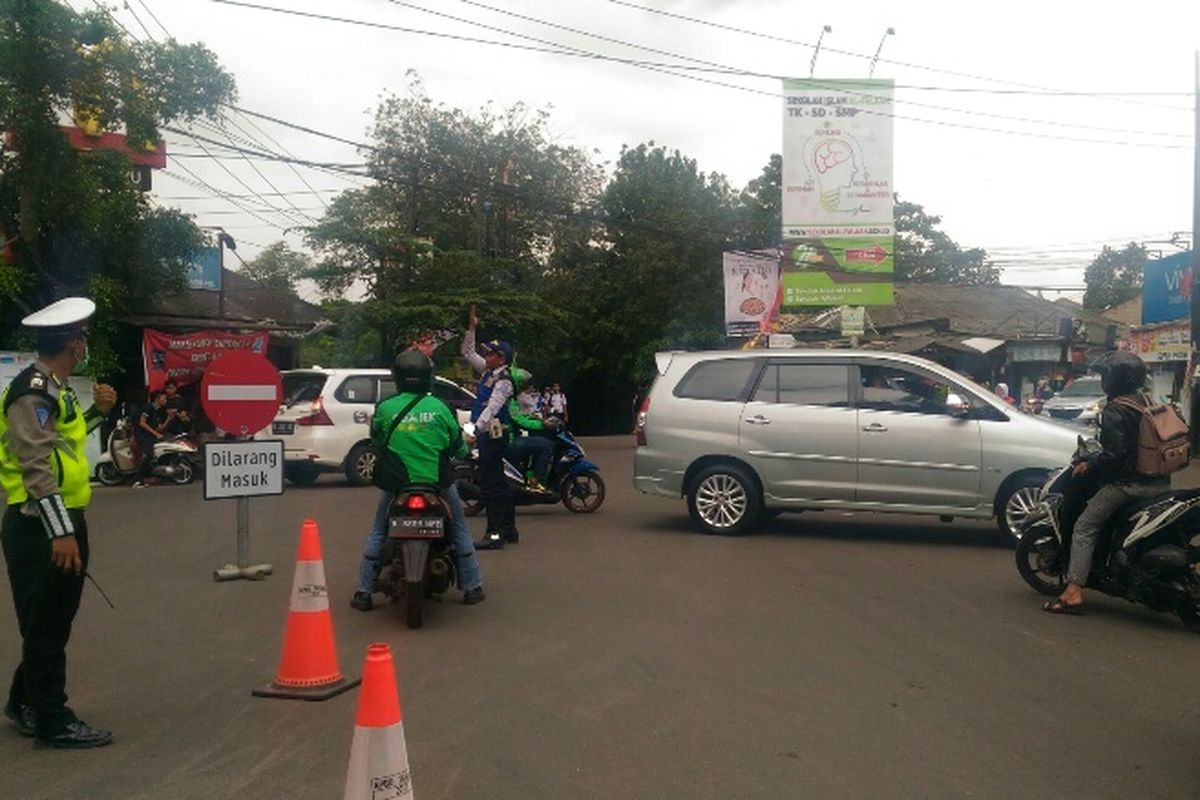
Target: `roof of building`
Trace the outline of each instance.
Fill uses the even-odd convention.
[[[325,322],[321,308],[300,298],[291,292],[264,286],[250,278],[232,270],[223,269],[224,293],[209,290],[189,289],[180,293],[157,298],[144,313],[133,315],[126,320],[132,324],[168,328],[228,328],[266,330],[282,333],[297,333],[310,331]]]
[[[1007,340],[1059,337],[1061,319],[1076,320],[1075,335],[1090,341],[1104,341],[1108,325],[1118,325],[1118,335],[1122,335],[1127,325],[1092,311],[1064,307],[1052,301],[1038,297],[1019,287],[1007,286],[977,286],[913,283],[896,283],[894,289],[895,304],[891,306],[873,306],[868,309],[869,327],[885,333],[907,328],[914,333],[953,332],[972,336]],[[791,329],[831,328],[839,325],[838,316],[823,313],[792,321]]]

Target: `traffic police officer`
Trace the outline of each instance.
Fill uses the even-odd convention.
[[[4,712],[24,735],[34,736],[40,745],[63,748],[87,748],[110,744],[112,735],[80,721],[66,705],[66,644],[79,603],[90,552],[84,511],[90,499],[90,471],[84,451],[86,436],[114,406],[117,394],[107,384],[93,387],[95,406],[83,412],[68,382],[70,374],[87,359],[87,321],[96,310],[92,300],[74,297],[61,300],[23,319],[23,324],[36,330],[38,359],[20,373],[0,397],[0,482],[8,498],[0,532],[22,643],[22,656],[15,672]]]
[[[463,338],[462,354],[475,370],[481,372],[470,417],[475,426],[475,437],[479,444],[480,486],[487,518],[487,528],[484,538],[475,545],[477,550],[502,549],[506,543],[516,543],[519,539],[515,524],[514,498],[504,474],[503,461],[512,424],[508,403],[515,393],[509,369],[513,356],[513,349],[509,343],[494,339],[481,345],[485,354],[482,358],[475,351],[475,310],[472,306],[467,331]]]

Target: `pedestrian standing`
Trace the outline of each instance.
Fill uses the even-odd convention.
[[[516,529],[514,497],[505,477],[503,463],[510,436],[512,423],[508,402],[514,395],[514,386],[509,370],[514,351],[509,343],[496,339],[481,345],[485,355],[481,357],[475,351],[475,331],[477,319],[472,305],[467,330],[463,338],[462,355],[480,375],[470,418],[475,427],[475,437],[468,437],[468,443],[479,442],[480,487],[487,518],[487,527],[484,538],[476,543],[476,549],[502,549],[506,543],[515,543],[520,540]]]
[[[23,324],[36,330],[38,359],[20,373],[0,397],[0,482],[8,498],[0,533],[22,644],[22,657],[16,668],[4,712],[24,735],[33,736],[40,745],[59,748],[89,748],[110,744],[112,735],[81,722],[67,705],[65,649],[80,600],[89,558],[88,531],[84,513],[91,495],[89,466],[85,454],[85,439],[116,404],[114,389],[101,383],[93,387],[94,406],[83,412],[68,381],[73,371],[87,360],[87,321],[96,310],[93,301],[78,297],[61,300],[23,319]]]
[[[552,384],[548,403],[549,407],[548,416],[558,418],[565,425],[568,420],[568,406],[566,397],[558,383]]]

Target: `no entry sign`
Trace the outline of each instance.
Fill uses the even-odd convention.
[[[278,412],[282,399],[282,384],[278,371],[264,356],[247,350],[231,350],[219,356],[209,364],[201,384],[201,403],[205,412],[215,425],[227,432],[243,436],[253,435],[270,423]]]

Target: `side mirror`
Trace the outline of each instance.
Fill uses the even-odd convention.
[[[960,417],[966,417],[970,410],[970,402],[960,395],[952,392],[947,395],[945,403],[948,412],[951,416]]]

